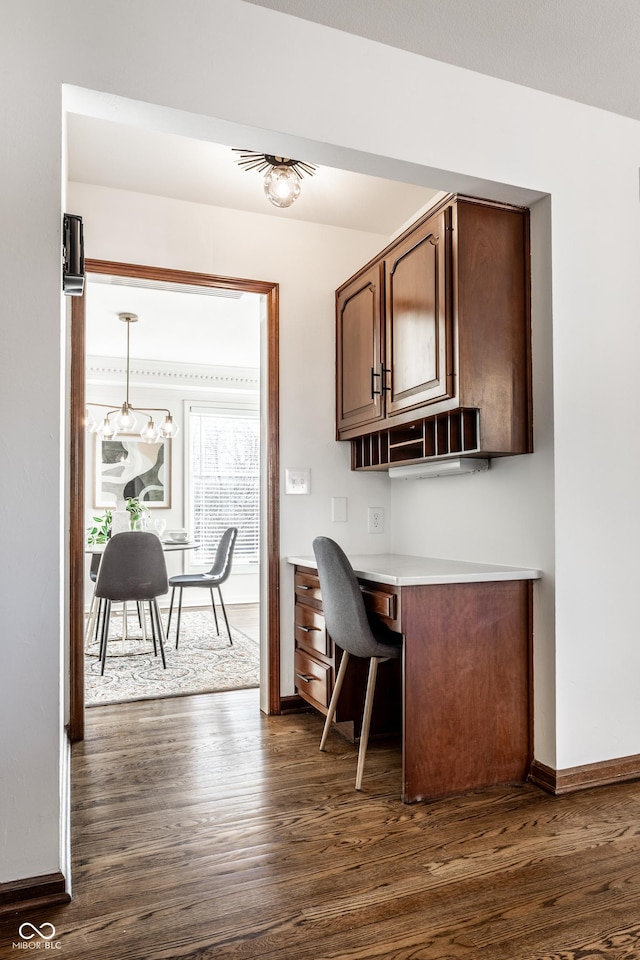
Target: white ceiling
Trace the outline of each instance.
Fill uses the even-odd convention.
[[[263,192],[263,174],[241,169],[230,146],[76,114],[68,114],[68,180],[290,219],[308,221],[376,233],[388,238],[414,216],[437,192],[427,188],[321,166],[303,179],[301,195],[291,208],[279,209],[270,204]],[[246,294],[239,300],[175,291],[169,292],[124,285],[118,277],[114,286],[97,277],[87,285],[87,355],[118,357],[126,350],[126,329],[117,317],[120,312],[138,313],[140,321],[131,328],[131,358],[184,363],[247,367],[259,367],[259,296]],[[251,143],[234,145],[251,149]],[[314,157],[299,158],[313,163]]]
[[[252,3],[306,19],[428,57],[628,116],[640,119],[640,85],[637,74],[640,55],[640,3],[636,0],[347,0],[247,0]]]
[[[180,285],[152,284],[147,287],[134,280],[128,283],[121,278],[94,274],[86,277],[86,351],[89,357],[125,358],[128,326],[118,318],[120,313],[138,314],[138,321],[130,325],[130,355],[132,359],[158,361],[168,364],[187,364],[258,368],[260,364],[260,336],[261,298],[259,294],[224,295],[224,291],[213,291],[202,287],[197,294]]]
[[[377,233],[389,237],[433,197],[436,191],[423,187],[321,166],[313,176],[303,176],[300,196],[289,209],[277,209],[266,199],[263,189],[264,175],[256,171],[246,171],[239,166],[231,147],[253,149],[253,144],[224,145],[71,113],[68,117],[68,180],[240,210],[287,219],[295,219]],[[298,157],[304,161],[314,163],[314,157]]]

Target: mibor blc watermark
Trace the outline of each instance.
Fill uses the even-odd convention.
[[[26,950],[32,951],[39,950],[61,950],[61,943],[55,939],[56,930],[52,923],[44,922],[39,927],[28,921],[21,924],[18,930],[20,941],[12,943],[13,949]]]

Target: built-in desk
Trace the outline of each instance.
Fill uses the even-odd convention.
[[[526,780],[532,757],[532,583],[541,576],[539,570],[429,558],[384,554],[380,555],[353,555],[349,558],[365,591],[374,597],[374,607],[381,605],[377,597],[387,595],[396,599],[382,616],[405,637],[402,667],[402,701],[403,801],[408,802],[499,783]],[[321,599],[317,582],[317,566],[313,556],[292,556],[287,559],[295,566],[296,597],[321,619]],[[313,652],[306,652],[304,623],[297,653],[313,661]],[[327,659],[331,656],[330,638],[323,637]],[[310,619],[313,636],[322,628]],[[333,671],[327,668],[327,697]],[[322,711],[325,704],[305,697]]]

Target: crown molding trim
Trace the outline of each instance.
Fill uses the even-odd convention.
[[[130,363],[130,383],[149,388],[185,388],[228,389],[258,391],[260,386],[260,369],[252,368],[185,364],[146,360],[135,360]],[[95,357],[87,356],[86,361],[86,382],[93,384],[123,385],[126,375],[126,362],[120,357]]]

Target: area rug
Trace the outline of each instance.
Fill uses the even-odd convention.
[[[154,657],[152,640],[141,638],[136,618],[129,616],[129,630],[135,635],[125,640],[114,638],[121,637],[121,616],[113,615],[104,676],[100,676],[99,645],[94,640],[85,652],[85,705],[90,706],[122,702],[255,687],[259,686],[259,644],[231,626],[233,645],[229,644],[223,618],[219,616],[221,635],[216,635],[212,612],[182,611],[179,648],[175,649],[174,622],[165,649],[167,666],[164,670],[160,656]]]

